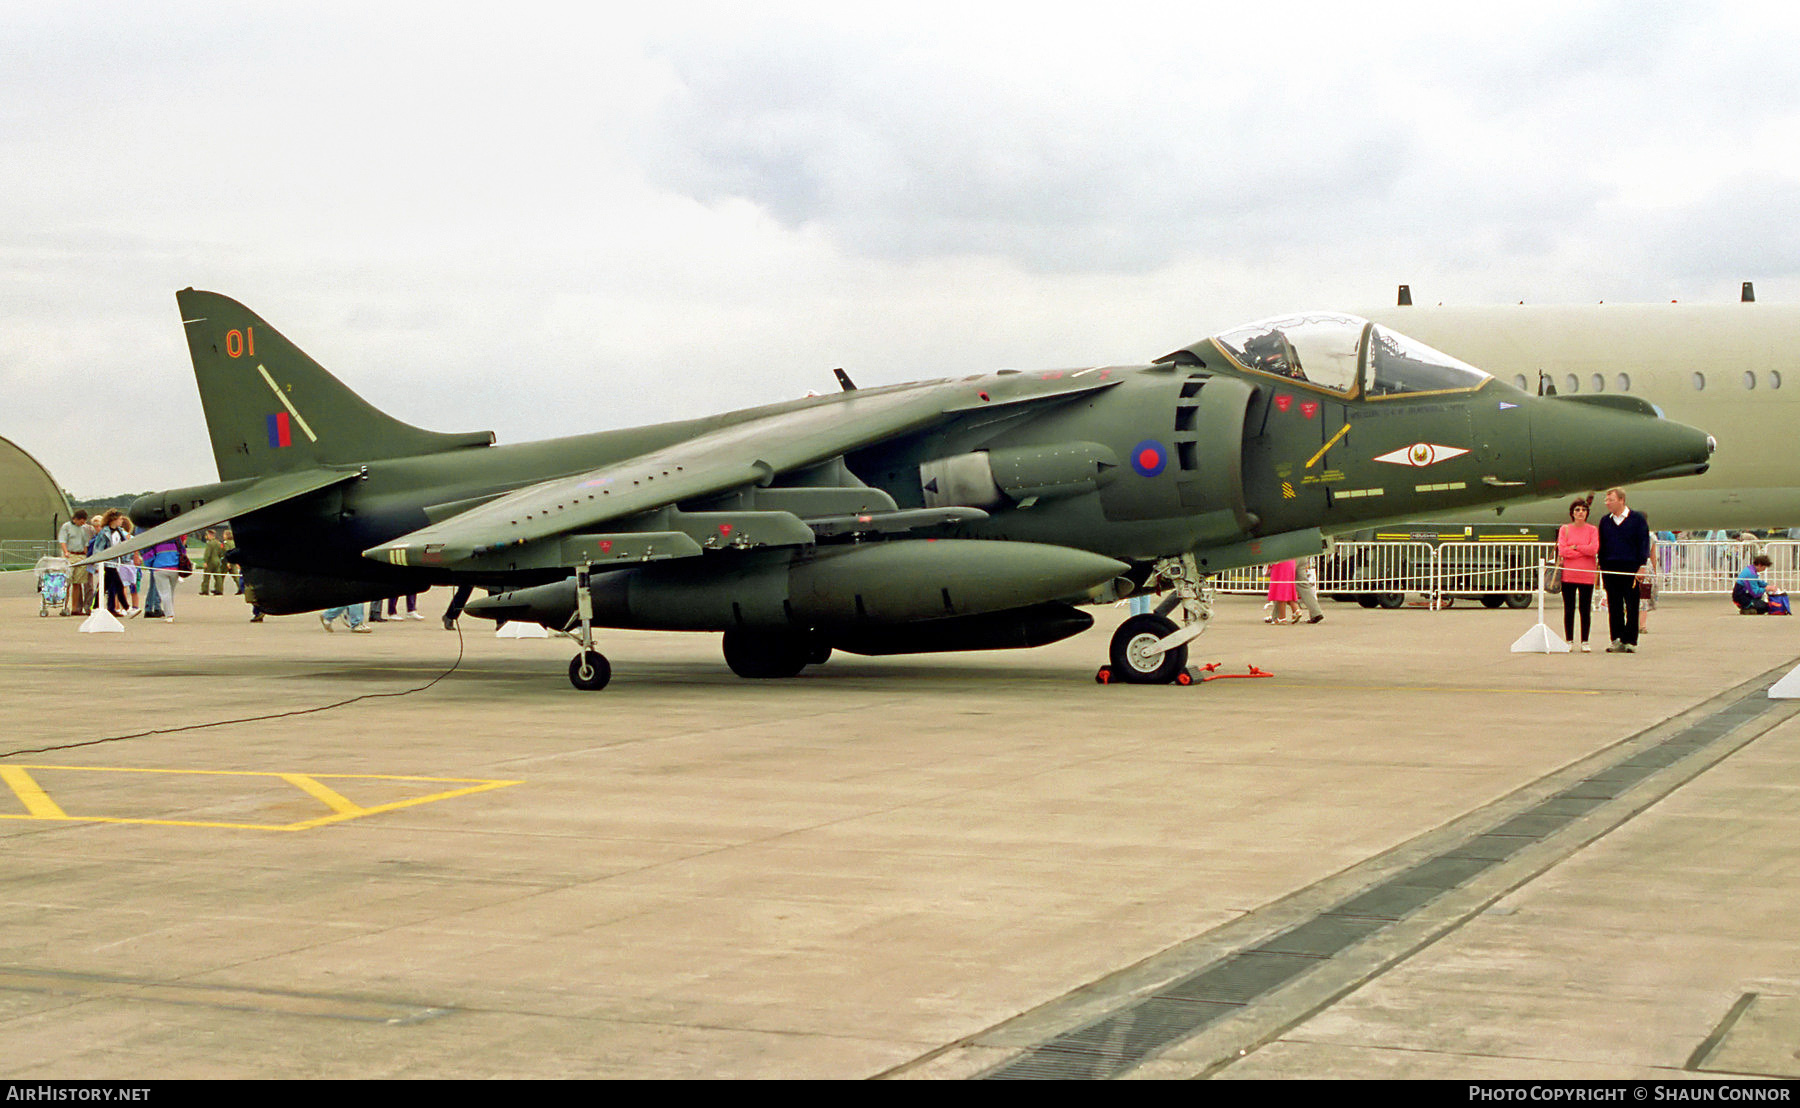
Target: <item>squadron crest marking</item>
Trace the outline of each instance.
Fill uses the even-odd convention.
[[[1418,467],[1428,466],[1455,458],[1468,453],[1468,449],[1424,442],[1421,442],[1374,457],[1373,461]]]

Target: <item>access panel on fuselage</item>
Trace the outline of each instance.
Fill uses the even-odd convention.
[[[1107,398],[1122,411],[1131,432],[1122,452],[1126,475],[1101,490],[1101,503],[1106,519],[1117,521],[1163,519],[1220,513],[1231,520],[1234,530],[1244,519],[1243,455],[1246,412],[1257,389],[1236,378],[1198,373],[1147,376]]]
[[[1304,457],[1296,466],[1301,490],[1318,490],[1324,499],[1324,517],[1328,527],[1334,523],[1400,517],[1441,506],[1453,506],[1479,485],[1468,406],[1463,399],[1420,398],[1345,404],[1327,401],[1318,437],[1306,437],[1313,451],[1325,450],[1317,463],[1306,467]]]
[[[1349,477],[1344,465],[1355,430],[1344,431],[1350,408],[1342,401],[1311,391],[1277,384],[1266,386],[1250,409],[1244,454],[1245,497],[1250,511],[1260,520],[1259,533],[1267,534],[1313,526],[1329,518],[1334,493]]]

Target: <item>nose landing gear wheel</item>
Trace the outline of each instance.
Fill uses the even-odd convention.
[[[1187,665],[1188,649],[1186,644],[1159,654],[1149,652],[1154,643],[1179,629],[1173,621],[1161,616],[1146,614],[1131,617],[1121,624],[1111,639],[1109,680],[1143,684],[1156,684],[1174,682]]]
[[[608,684],[611,674],[610,664],[603,654],[591,650],[584,651],[573,658],[569,667],[569,678],[575,688],[585,691],[596,691],[602,689]]]

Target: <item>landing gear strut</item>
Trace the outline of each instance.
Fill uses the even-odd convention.
[[[1132,616],[1121,625],[1112,637],[1109,653],[1111,665],[1101,671],[1097,678],[1104,683],[1114,681],[1147,684],[1192,682],[1182,680],[1187,674],[1188,644],[1204,632],[1212,607],[1212,593],[1206,579],[1200,573],[1193,555],[1159,559],[1144,586],[1149,591],[1159,579],[1167,583],[1172,593],[1151,614]],[[1184,617],[1185,627],[1168,618],[1178,607]]]
[[[611,670],[608,660],[593,648],[592,621],[593,611],[592,598],[589,589],[589,565],[583,564],[576,569],[576,606],[580,629],[581,652],[570,662],[569,675],[572,686],[583,691],[596,691],[604,688],[610,680]]]

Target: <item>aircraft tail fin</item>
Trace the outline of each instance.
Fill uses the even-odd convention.
[[[263,476],[325,465],[338,465],[492,444],[492,432],[436,433],[401,422],[373,407],[242,304],[219,294],[188,288],[177,293],[202,404],[221,480]]]

